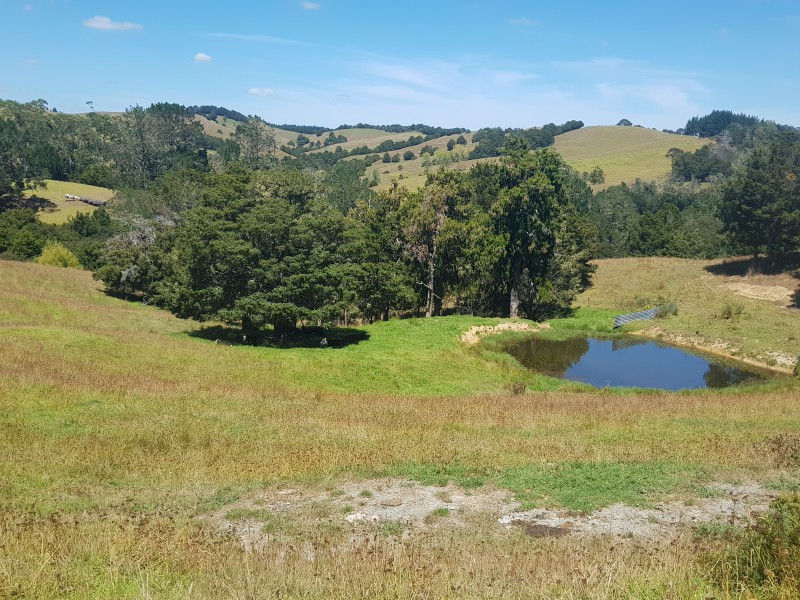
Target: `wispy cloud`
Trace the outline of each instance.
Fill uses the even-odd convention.
[[[296,45],[310,45],[306,42],[296,40],[263,35],[258,35],[231,33],[209,33],[205,34],[209,37],[242,41],[264,43],[285,44]]]
[[[24,64],[31,66],[38,66],[41,62],[37,59],[30,58],[24,60]]]
[[[696,106],[691,99],[693,95],[706,93],[708,89],[694,81],[662,81],[654,80],[634,83],[620,84],[601,83],[596,85],[596,90],[603,99],[610,102],[624,102],[632,100],[644,101],[647,105],[654,106],[669,112],[685,112],[695,110]]]
[[[496,83],[500,85],[511,85],[522,82],[535,80],[539,78],[537,74],[518,71],[500,70],[490,71],[492,70],[486,72],[494,81]]]
[[[194,55],[194,60],[198,62],[209,62],[213,60],[211,56],[207,54],[202,52],[199,52]]]
[[[261,87],[252,87],[248,89],[248,94],[256,96],[270,96],[274,95],[274,90],[269,88]]]
[[[104,30],[122,31],[125,30],[138,30],[143,28],[143,25],[125,21],[114,21],[105,16],[96,16],[83,22],[83,26],[90,28]]]
[[[33,5],[29,4],[23,4],[22,6],[22,10],[25,11],[30,11],[34,10],[34,9]]]
[[[611,57],[599,57],[581,61],[552,61],[552,66],[561,69],[580,70],[595,71],[599,70],[618,69],[626,66],[630,66],[631,63],[621,58]]]
[[[509,24],[515,26],[531,27],[539,24],[539,22],[533,19],[526,17],[518,17],[516,18],[509,19]]]
[[[424,88],[439,89],[443,83],[440,77],[441,73],[441,69],[411,67],[407,65],[382,63],[375,62],[373,63],[366,63],[361,66],[362,70],[371,75]]]
[[[309,10],[315,10],[319,9],[321,5],[319,3],[307,0],[305,0],[299,3],[304,9]]]

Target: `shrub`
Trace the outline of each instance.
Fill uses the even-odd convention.
[[[506,389],[513,395],[521,395],[525,393],[527,385],[525,382],[513,382],[506,385]]]
[[[720,318],[728,320],[732,320],[744,314],[745,307],[743,303],[734,301],[732,302],[726,302],[722,308],[720,312]]]
[[[661,305],[657,309],[657,318],[664,318],[668,316],[678,315],[678,307],[677,303],[673,302],[669,302]]]
[[[795,493],[781,497],[774,501],[768,514],[761,517],[742,535],[734,538],[721,557],[712,557],[711,574],[717,584],[728,592],[746,593],[749,598],[752,593],[774,597],[800,597],[800,494]]]
[[[59,242],[49,240],[46,243],[39,257],[34,260],[37,263],[45,265],[69,268],[83,268],[77,256]]]

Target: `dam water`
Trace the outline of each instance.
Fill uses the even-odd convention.
[[[527,368],[546,375],[589,384],[596,387],[631,387],[676,390],[702,388],[721,388],[742,384],[752,384],[765,381],[773,376],[769,372],[692,353],[677,347],[630,336],[610,339],[590,338],[577,338],[560,341],[536,338],[510,345],[505,349]]]

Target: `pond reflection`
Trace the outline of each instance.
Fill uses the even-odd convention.
[[[621,337],[612,339],[578,338],[561,341],[534,338],[508,347],[507,351],[529,369],[551,376],[587,383],[597,387],[614,386],[652,388],[674,390],[711,387],[718,388],[747,383],[755,383],[767,379],[766,374],[755,370],[731,365],[696,355],[679,348],[633,337]]]

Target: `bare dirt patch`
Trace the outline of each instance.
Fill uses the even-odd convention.
[[[549,329],[550,325],[546,323],[542,324],[534,325],[525,322],[509,321],[493,326],[473,326],[463,334],[460,339],[464,344],[473,345],[477,344],[481,338],[487,335],[497,334],[509,331],[521,331],[534,333],[543,329]]]
[[[640,508],[617,504],[603,508],[588,514],[573,515],[568,512],[549,509],[538,509],[504,515],[498,519],[499,523],[508,527],[520,525],[529,530],[532,526],[549,528],[567,531],[572,535],[581,536],[611,535],[652,539],[669,537],[682,527],[713,523],[735,525],[744,525],[753,521],[754,516],[767,510],[774,494],[756,483],[733,485],[719,483],[709,487],[710,497],[660,503],[652,508]]]
[[[793,298],[794,290],[783,285],[765,285],[761,284],[747,283],[740,281],[729,281],[724,285],[730,290],[739,295],[750,299],[763,300],[779,303],[783,306],[788,305]]]
[[[305,537],[309,534],[327,530],[346,533],[342,543],[357,543],[378,531],[403,537],[444,529],[480,529],[498,534],[517,528],[534,538],[572,536],[579,539],[601,536],[613,536],[651,540],[672,538],[685,529],[704,524],[746,525],[766,509],[777,494],[754,482],[734,484],[715,483],[708,486],[703,496],[660,503],[649,509],[618,504],[587,513],[577,513],[561,509],[543,508],[523,511],[509,492],[488,487],[466,489],[450,484],[442,487],[425,485],[410,480],[385,478],[343,484],[326,490],[308,488],[302,489],[265,490],[220,509],[207,517],[218,530],[238,538],[245,549],[260,549],[277,535]]]

